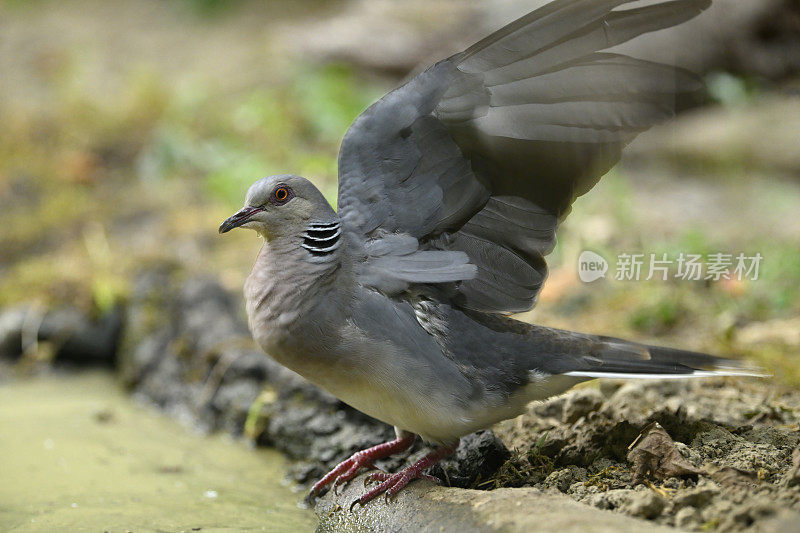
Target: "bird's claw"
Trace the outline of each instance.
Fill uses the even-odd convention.
[[[339,475],[334,481],[331,486],[331,489],[335,495],[339,496],[339,491],[338,491],[340,487],[345,485],[349,480],[343,475]]]
[[[381,484],[371,489],[360,497],[358,501],[362,506],[378,496],[382,494],[387,505],[391,498],[407,485],[411,480],[423,477],[424,475],[413,470],[407,469],[395,474],[390,474],[378,472],[369,475],[365,481],[381,481]]]
[[[362,459],[357,453],[355,455],[339,464],[330,472],[313,486],[310,492],[311,495],[316,496],[326,485],[331,484],[331,488],[334,492],[338,496],[338,487],[346,483],[356,476],[359,470],[363,467],[367,467],[371,466],[371,461]]]
[[[414,443],[415,435],[403,432],[397,439],[358,452],[340,463],[329,472],[312,487],[309,496],[316,496],[322,489],[331,484],[335,494],[338,495],[337,488],[355,477],[361,468],[372,468],[375,460],[406,450]]]
[[[376,497],[383,495],[386,503],[412,481],[416,479],[425,479],[438,484],[440,480],[431,475],[424,473],[424,470],[436,463],[440,459],[453,453],[458,443],[454,443],[449,446],[440,448],[430,453],[416,463],[394,474],[389,474],[381,471],[368,474],[364,480],[365,485],[374,481],[382,481],[379,485],[372,488],[351,504],[350,510],[358,503],[363,506]]]
[[[338,475],[334,481],[331,488],[335,495],[339,496],[338,488],[344,485],[354,478],[362,467],[372,467],[371,463],[365,463],[356,459],[348,470],[342,474]]]

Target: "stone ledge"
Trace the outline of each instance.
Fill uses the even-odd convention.
[[[505,488],[489,491],[450,488],[437,486],[427,481],[414,481],[387,504],[383,498],[377,498],[362,508],[357,505],[352,512],[347,511],[350,505],[363,491],[365,472],[352,481],[337,495],[329,492],[317,501],[315,511],[320,522],[318,532],[346,531],[356,533],[412,531],[426,532],[527,531],[567,533],[591,531],[595,533],[640,532],[658,533],[675,530],[620,514],[593,508],[576,502],[567,496],[547,493],[531,488]]]

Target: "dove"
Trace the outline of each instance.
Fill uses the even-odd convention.
[[[378,459],[409,449],[418,436],[434,447],[426,456],[396,473],[372,472],[366,479],[372,486],[353,504],[365,504],[379,495],[393,496],[414,479],[430,478],[424,470],[455,451],[460,437],[523,413],[528,403],[560,394],[578,383],[595,378],[655,379],[754,374],[737,361],[705,354],[524,323],[507,315],[532,309],[548,272],[545,258],[554,248],[557,229],[576,197],[588,192],[619,159],[623,148],[641,132],[674,116],[676,103],[701,91],[702,82],[688,71],[607,51],[619,43],[693,18],[709,6],[710,0],[676,0],[631,9],[628,0],[556,0],[513,22],[460,53],[440,61],[376,102],[357,118],[344,136],[338,159],[338,211],[309,180],[291,173],[258,179],[248,190],[243,208],[221,224],[220,234],[239,227],[256,231],[265,240],[243,289],[252,336],[266,354],[351,406],[396,428],[396,439],[359,452],[338,465],[311,488],[312,495],[347,482]]]

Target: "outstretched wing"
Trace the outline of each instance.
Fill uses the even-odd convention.
[[[381,99],[358,117],[345,136],[339,156],[339,214],[355,242],[364,242],[362,281],[388,293],[407,289],[409,285],[436,283],[456,306],[490,312],[518,312],[532,307],[546,275],[545,255],[554,248],[556,227],[576,197],[585,193],[619,160],[622,148],[641,132],[673,115],[677,99],[702,87],[695,75],[677,68],[602,51],[647,32],[669,27],[694,17],[711,4],[709,0],[677,0],[635,9],[613,10],[632,0],[556,0],[507,26],[459,54],[437,64]]]

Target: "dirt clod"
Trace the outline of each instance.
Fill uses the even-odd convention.
[[[800,485],[800,446],[794,450],[792,462],[793,464],[792,468],[789,471],[786,476],[786,485],[789,487]]]
[[[660,515],[666,505],[666,499],[652,491],[646,491],[635,496],[626,504],[625,509],[626,513],[635,516],[647,519],[653,519]]]

